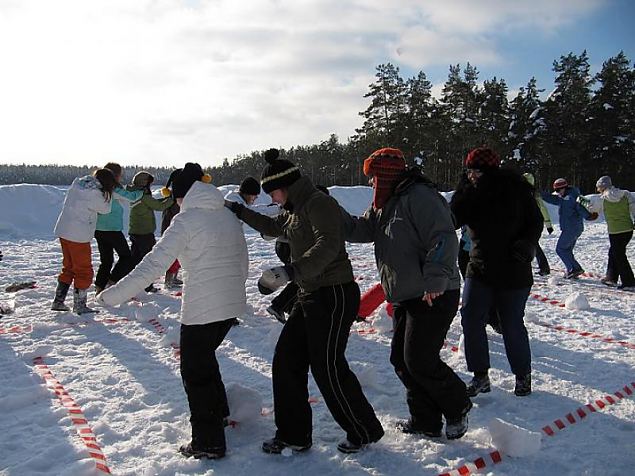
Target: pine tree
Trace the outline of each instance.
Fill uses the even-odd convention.
[[[507,97],[508,89],[504,79],[499,80],[495,77],[491,80],[485,80],[482,95],[482,101],[478,113],[478,118],[477,123],[480,135],[479,143],[486,144],[494,150],[502,157],[507,157],[509,148],[507,134],[509,127],[509,106]]]

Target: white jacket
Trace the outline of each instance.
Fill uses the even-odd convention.
[[[79,243],[86,243],[92,241],[96,228],[97,214],[107,214],[111,212],[111,201],[106,199],[101,190],[101,185],[97,179],[91,176],[77,177],[67,192],[62,209],[55,226],[54,233],[56,237]]]
[[[247,248],[240,222],[232,212],[225,208],[223,195],[215,186],[196,181],[184,198],[181,209],[152,250],[131,273],[99,295],[99,300],[108,305],[120,304],[140,292],[157,277],[163,274],[178,257],[184,271],[184,280],[181,322],[187,325],[205,324],[240,316],[246,312],[246,299],[245,284],[248,272],[248,261]]]

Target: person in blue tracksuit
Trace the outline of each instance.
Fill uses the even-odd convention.
[[[568,279],[574,279],[584,273],[582,266],[578,263],[574,256],[573,250],[577,240],[584,230],[583,219],[592,220],[592,214],[579,203],[580,192],[577,188],[570,186],[565,178],[559,178],[553,182],[554,193],[550,194],[542,191],[541,196],[544,201],[559,207],[559,224],[561,229],[561,233],[556,246],[556,252],[565,265],[566,269],[564,277]]]

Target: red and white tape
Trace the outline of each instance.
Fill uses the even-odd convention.
[[[168,332],[163,325],[155,318],[153,318],[148,321],[155,329],[159,334],[164,335]],[[180,358],[180,346],[174,342],[171,342],[170,345],[173,349],[174,357],[178,359]]]
[[[565,303],[563,303],[555,299],[540,295],[536,293],[532,293],[531,292],[530,297],[539,301],[545,303],[564,308],[565,307],[566,307]]]
[[[626,341],[618,340],[614,338],[605,336],[591,332],[587,331],[582,331],[567,327],[559,325],[555,325],[544,322],[538,321],[528,321],[534,324],[544,327],[568,333],[574,335],[578,335],[582,337],[586,337],[601,340],[602,342],[615,344],[631,349],[635,349],[635,344]]]
[[[28,324],[30,325],[24,326],[16,325],[8,328],[4,328],[0,327],[0,334],[15,334],[28,333],[32,332],[33,328],[33,324]]]
[[[591,413],[600,411],[609,405],[612,405],[629,396],[633,395],[633,390],[635,390],[635,382],[632,382],[612,395],[607,395],[572,412],[567,414],[564,418],[555,420],[552,424],[544,426],[541,431],[548,436],[555,436],[557,431],[559,431],[586,418]],[[465,476],[476,472],[481,469],[500,463],[503,458],[499,451],[497,450],[491,452],[485,457],[478,458],[472,462],[468,462],[457,468],[439,475],[440,476]]]
[[[68,412],[75,429],[85,445],[91,458],[94,460],[96,468],[103,473],[112,474],[106,463],[106,458],[98,444],[95,435],[90,427],[86,418],[82,410],[76,402],[68,393],[60,382],[53,374],[49,368],[44,362],[43,357],[36,357],[33,361],[36,371],[44,380],[47,386],[57,397],[62,405]]]

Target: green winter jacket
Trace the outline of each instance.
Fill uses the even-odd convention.
[[[243,206],[238,207],[237,217],[264,235],[275,237],[283,237],[288,240],[291,250],[291,265],[293,269],[295,282],[306,292],[311,292],[323,287],[347,283],[353,281],[352,267],[345,248],[344,233],[337,200],[316,189],[309,179],[303,176],[288,187],[288,198],[284,213],[274,217],[263,215]]]
[[[604,214],[608,229],[608,234],[616,234],[629,232],[633,231],[633,221],[632,217],[635,213],[635,200],[632,195],[627,191],[619,189],[615,187],[611,187],[600,194],[602,201]]]
[[[548,210],[543,200],[542,200],[540,192],[536,189],[534,196],[537,204],[543,217],[544,228],[551,228],[553,227]],[[522,176],[535,188],[535,180],[534,176],[530,173],[526,173]]]
[[[159,200],[152,197],[151,192],[146,190],[141,198],[131,203],[130,207],[129,228],[129,234],[154,234],[156,230],[156,222],[155,211],[163,211],[171,207],[174,201],[171,197]]]

